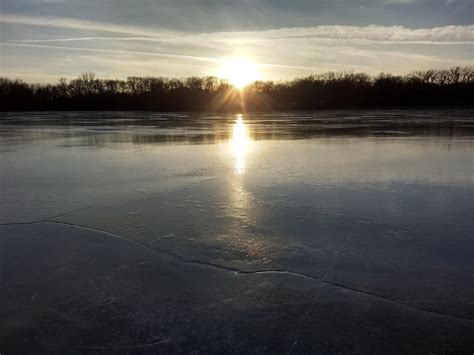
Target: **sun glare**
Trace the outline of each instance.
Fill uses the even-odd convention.
[[[233,85],[238,88],[241,89],[254,81],[259,80],[259,74],[258,69],[256,64],[242,59],[231,59],[225,62],[219,74],[220,77],[229,81]]]

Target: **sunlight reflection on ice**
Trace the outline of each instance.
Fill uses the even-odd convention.
[[[231,143],[234,155],[236,159],[234,167],[236,172],[239,174],[241,174],[245,172],[246,165],[245,158],[248,150],[248,146],[250,141],[248,130],[246,125],[243,120],[243,115],[239,114],[235,123],[233,126],[233,133]]]

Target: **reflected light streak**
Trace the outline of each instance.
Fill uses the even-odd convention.
[[[245,173],[245,158],[250,140],[247,128],[243,120],[243,115],[239,114],[235,123],[233,126],[233,133],[231,142],[234,155],[236,159],[234,167],[235,171],[239,174]]]

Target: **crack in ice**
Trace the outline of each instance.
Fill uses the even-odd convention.
[[[76,209],[64,212],[60,214],[34,221],[24,222],[0,223],[0,226],[30,225],[46,222],[71,214],[85,210],[96,208],[106,207],[119,205],[124,204],[129,202],[133,202],[145,200],[151,198],[167,193],[177,191],[181,189],[185,189],[190,186],[198,184],[216,180],[218,177],[214,177],[202,180],[183,185],[176,187],[171,188],[161,191],[149,194],[145,197],[130,199],[103,204],[91,205]]]
[[[181,262],[208,267],[225,271],[230,272],[237,276],[240,275],[288,275],[312,280],[324,284],[380,299],[392,303],[412,309],[433,314],[440,316],[453,318],[459,320],[472,322],[474,319],[466,316],[456,315],[418,306],[385,296],[369,291],[345,285],[322,278],[302,273],[281,269],[274,269],[247,271],[236,268],[210,262],[185,258],[185,257],[167,250],[156,248],[128,237],[104,230],[80,225],[72,223],[57,221],[44,221],[43,223],[57,224],[96,232],[120,239],[155,252],[170,256]],[[349,238],[349,236],[346,240],[345,244]],[[334,263],[337,258],[334,258]]]
[[[62,348],[77,349],[100,350],[132,350],[141,349],[153,346],[168,343],[173,339],[167,338],[168,339],[161,340],[156,342],[141,344],[130,346],[117,347],[97,346],[75,345],[64,345],[56,344],[52,343],[42,342],[43,345]]]

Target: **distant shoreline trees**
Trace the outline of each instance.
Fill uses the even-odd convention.
[[[29,84],[19,80],[0,78],[0,111],[65,110],[142,110],[165,111],[237,111],[308,110],[335,108],[395,107],[432,106],[474,106],[474,67],[456,67],[445,70],[435,70],[417,71],[404,76],[400,76],[383,73],[373,77],[363,73],[343,72],[330,72],[282,82],[264,81],[256,81],[240,91],[224,80],[213,77],[193,77],[182,79],[171,79],[159,77],[130,77],[125,80],[113,80],[97,79],[93,73],[82,74],[79,78],[69,81],[61,78],[57,84]]]

